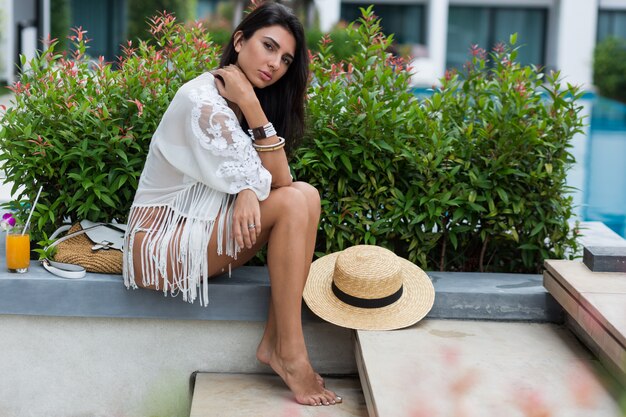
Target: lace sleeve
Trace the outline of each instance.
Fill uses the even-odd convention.
[[[260,201],[268,197],[271,186],[271,174],[264,168],[258,155],[252,146],[250,138],[242,129],[234,113],[228,106],[225,100],[219,95],[215,86],[210,84],[204,85],[190,91],[190,98],[193,106],[191,112],[187,138],[192,148],[203,178],[199,180],[230,194],[235,194],[244,189],[253,189]]]

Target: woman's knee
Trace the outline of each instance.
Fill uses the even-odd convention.
[[[319,191],[314,187],[308,183],[299,181],[300,182],[293,182],[291,186],[299,191],[304,195],[306,202],[307,208],[311,216],[318,218],[320,214],[321,208],[321,200]]]
[[[308,204],[304,193],[295,187],[291,186],[285,186],[275,190],[269,195],[276,198],[273,199],[273,204],[279,218],[295,219],[304,221],[308,215]]]

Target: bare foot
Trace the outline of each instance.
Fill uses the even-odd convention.
[[[307,359],[303,357],[291,360],[281,359],[275,351],[270,356],[269,364],[272,368],[284,381],[293,393],[297,402],[304,405],[329,405],[341,402],[341,398],[331,391],[324,388],[317,379],[316,375]]]
[[[274,350],[274,344],[264,338],[259,345],[257,349],[256,355],[258,360],[262,363],[266,365],[270,366],[270,359]],[[316,378],[319,384],[323,387],[325,387],[325,382],[323,378],[319,373],[315,373]]]

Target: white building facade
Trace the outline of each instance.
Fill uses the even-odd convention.
[[[618,36],[626,38],[626,0],[364,0],[315,0],[320,16],[321,29],[327,31],[340,20],[350,21],[359,15],[358,8],[374,3],[374,12],[382,18],[382,25],[386,33],[394,33],[399,42],[413,44],[414,55],[413,66],[415,70],[413,81],[415,85],[430,86],[438,83],[447,68],[460,66],[468,57],[467,52],[471,44],[477,44],[488,50],[497,42],[506,41],[511,33],[518,32],[519,60],[525,64],[536,64],[546,68],[559,70],[566,81],[590,90],[592,82],[593,51],[597,41],[607,36]]]
[[[28,60],[34,57],[38,49],[42,49],[43,40],[50,34],[50,0],[0,0],[0,81],[10,84],[15,81],[20,55],[24,55]]]

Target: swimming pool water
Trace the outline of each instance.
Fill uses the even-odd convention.
[[[578,192],[580,204],[579,213],[583,220],[596,221],[602,221],[613,230],[622,236],[626,238],[626,104],[596,96],[582,100],[590,113],[588,131],[586,137],[582,140],[574,140],[574,151],[577,158],[577,164],[583,172],[584,181]]]

